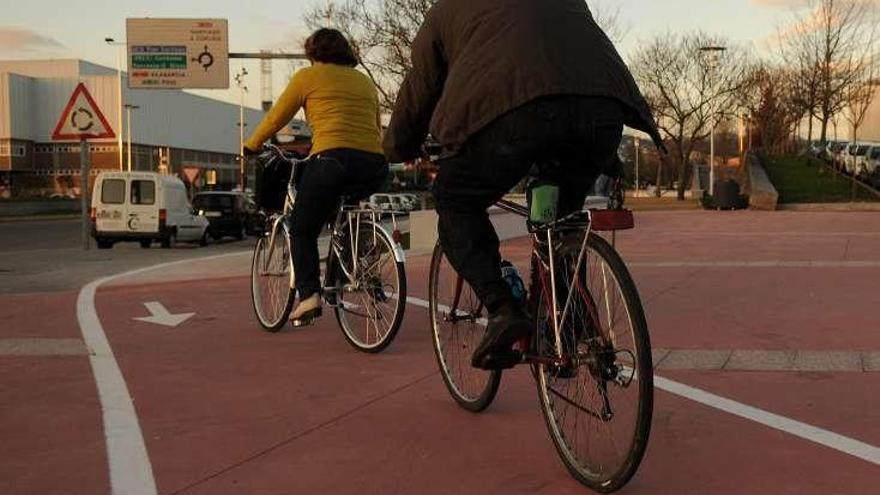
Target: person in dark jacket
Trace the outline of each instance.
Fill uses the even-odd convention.
[[[551,160],[560,164],[553,180],[560,185],[559,214],[564,214],[581,208],[589,188],[600,173],[613,171],[624,124],[645,132],[661,143],[654,119],[631,74],[609,39],[596,23],[584,0],[438,0],[428,13],[412,45],[412,68],[403,82],[383,144],[386,156],[392,163],[416,158],[428,132],[444,147],[433,189],[439,217],[438,230],[440,242],[452,266],[468,281],[490,313],[485,337],[473,354],[472,366],[487,369],[499,368],[515,342],[530,332],[531,323],[523,308],[515,302],[500,270],[499,241],[486,211],[525,176],[534,162]]]

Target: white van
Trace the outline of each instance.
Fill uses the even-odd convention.
[[[209,222],[205,217],[195,213],[188,199],[186,189],[182,181],[175,177],[149,172],[102,172],[96,180],[92,196],[92,235],[96,239],[99,249],[110,249],[116,241],[135,241],[148,249],[153,241],[160,241],[163,248],[172,247],[177,241],[207,244]]]

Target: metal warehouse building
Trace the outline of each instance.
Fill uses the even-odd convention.
[[[79,143],[52,141],[53,130],[76,86],[83,82],[116,134],[125,131],[126,140],[128,129],[119,123],[118,108],[120,99],[116,70],[75,59],[60,60],[0,61],[0,192],[3,196],[44,195],[79,191]],[[239,106],[177,90],[129,90],[123,73],[122,103],[139,106],[131,115],[132,145],[131,170],[151,170],[177,175],[193,188],[205,187],[230,188],[238,182]],[[120,167],[117,138],[90,141],[92,173]],[[247,128],[254,128],[263,115],[261,111],[245,108],[244,118]],[[128,163],[127,145],[123,144],[123,169]]]

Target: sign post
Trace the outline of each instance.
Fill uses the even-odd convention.
[[[81,208],[82,240],[83,250],[89,251],[90,246],[90,194],[89,179],[90,175],[89,148],[89,142],[84,138],[80,140],[80,175],[81,179],[80,184]]]
[[[90,244],[90,180],[89,139],[113,139],[116,135],[84,84],[80,82],[76,87],[70,99],[64,109],[52,135],[52,139],[58,141],[80,141],[80,183],[82,234],[83,249],[88,251]]]

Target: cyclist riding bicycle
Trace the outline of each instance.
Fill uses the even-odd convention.
[[[486,211],[525,176],[534,162],[550,159],[559,164],[553,177],[544,177],[560,186],[558,211],[560,216],[582,208],[588,190],[601,173],[618,174],[616,157],[624,124],[646,132],[662,147],[655,121],[629,70],[610,41],[593,18],[584,0],[438,0],[428,13],[412,46],[412,69],[404,80],[384,142],[385,155],[394,163],[416,157],[428,132],[444,147],[433,189],[439,217],[438,230],[440,243],[452,266],[472,287],[490,313],[486,335],[472,356],[473,367],[496,370],[517,339],[528,335],[532,325],[523,307],[514,299],[500,269],[499,240]]]
[[[312,66],[296,72],[286,89],[245,144],[245,154],[255,154],[265,141],[289,122],[302,107],[313,134],[310,160],[297,181],[297,199],[291,215],[291,243],[296,287],[300,302],[290,315],[291,321],[310,320],[321,315],[321,292],[318,239],[322,229],[336,212],[340,200],[344,197],[351,201],[360,200],[377,191],[387,178],[388,168],[381,145],[378,94],[375,86],[368,77],[355,69],[358,62],[350,44],[338,30],[320,28],[305,41],[305,53]]]

